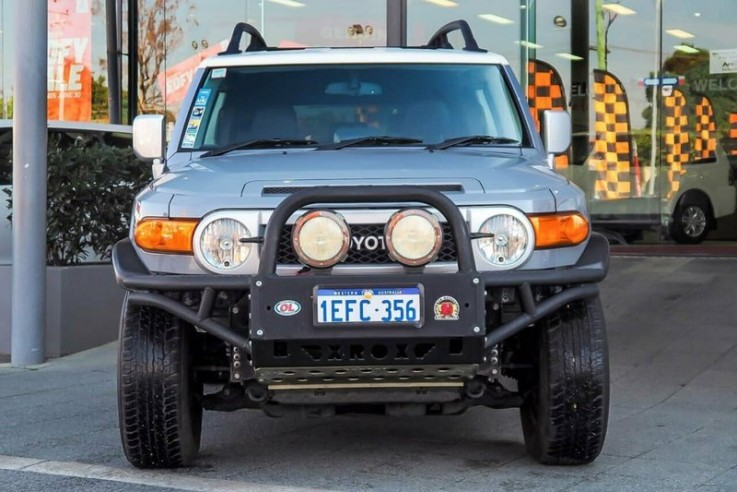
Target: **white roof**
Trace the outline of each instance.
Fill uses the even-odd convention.
[[[322,64],[368,64],[379,63],[454,64],[508,64],[507,60],[501,55],[490,53],[443,49],[401,48],[396,48],[374,47],[376,48],[313,48],[247,52],[239,54],[217,56],[206,59],[200,64],[201,68],[217,67]]]

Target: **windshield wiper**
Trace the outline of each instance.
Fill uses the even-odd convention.
[[[476,145],[485,144],[518,144],[519,140],[506,137],[499,137],[484,135],[475,135],[471,136],[459,137],[446,140],[440,143],[428,146],[428,150],[443,150],[451,147],[458,146]]]
[[[261,139],[251,140],[230,145],[217,149],[213,149],[202,154],[200,157],[206,157],[219,156],[237,150],[267,148],[276,148],[298,146],[303,146],[316,145],[318,142],[306,139],[288,139],[272,138],[270,139]]]
[[[349,139],[334,144],[330,144],[319,147],[319,150],[337,150],[354,146],[383,146],[398,145],[421,144],[423,140],[405,137],[383,136],[370,136],[368,137],[364,137]]]

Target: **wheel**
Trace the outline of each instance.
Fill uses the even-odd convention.
[[[200,400],[202,393],[202,385],[195,382],[189,363],[190,357],[189,344],[193,329],[162,310],[145,306],[130,305],[126,299],[121,320],[118,372],[118,399],[119,421],[122,443],[125,454],[131,464],[140,468],[166,468],[190,465],[199,450],[201,433],[202,411]]]
[[[708,234],[711,215],[707,200],[697,199],[695,200],[690,200],[678,205],[673,217],[670,227],[670,236],[677,242],[681,244],[697,244],[702,242]]]
[[[529,339],[533,341],[531,353],[536,360],[533,374],[520,380],[520,389],[526,397],[520,412],[527,451],[540,463],[552,465],[576,465],[590,463],[600,454],[606,435],[609,406],[609,378],[608,351],[602,306],[598,298],[572,303],[531,330],[538,330]]]

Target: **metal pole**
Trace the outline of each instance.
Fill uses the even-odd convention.
[[[128,102],[128,120],[131,124],[138,111],[138,14],[138,0],[128,0]]]
[[[107,56],[108,90],[108,102],[110,123],[117,124],[121,124],[121,103],[120,80],[119,64],[118,59],[119,55],[119,51],[117,27],[117,13],[116,0],[106,0],[106,22]]]
[[[590,22],[589,17],[590,9],[589,0],[571,0],[571,26],[570,33],[571,53],[578,58],[570,62],[571,74],[571,85],[570,98],[573,133],[583,135],[589,132],[589,92],[588,88],[590,75],[589,66],[589,30]],[[574,155],[587,155],[588,138],[581,139],[574,138],[573,142],[574,150]]]
[[[47,45],[48,7],[47,0],[26,0],[21,8],[14,9],[14,26],[24,26],[14,30],[14,68],[13,173],[13,252],[11,354],[12,365],[21,367],[43,363],[45,354],[46,257],[47,137]]]
[[[523,42],[520,45],[520,82],[523,87],[527,87],[529,80],[528,65],[530,59],[536,58],[536,50],[530,46],[536,44],[536,4],[535,0],[520,0],[520,38]]]
[[[387,46],[407,46],[407,0],[387,0]]]

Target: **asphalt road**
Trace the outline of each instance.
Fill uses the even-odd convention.
[[[609,278],[601,285],[609,332],[612,381],[612,403],[608,435],[602,456],[592,465],[580,467],[543,467],[526,457],[517,410],[474,409],[458,417],[399,418],[344,416],[323,420],[270,419],[256,412],[206,413],[201,455],[193,469],[153,472],[133,469],[125,461],[119,443],[116,411],[115,344],[44,364],[33,370],[19,370],[0,364],[0,491],[89,490],[94,491],[233,490],[486,490],[668,490],[737,491],[737,306],[735,293],[737,262],[733,259],[663,258],[614,258]]]

